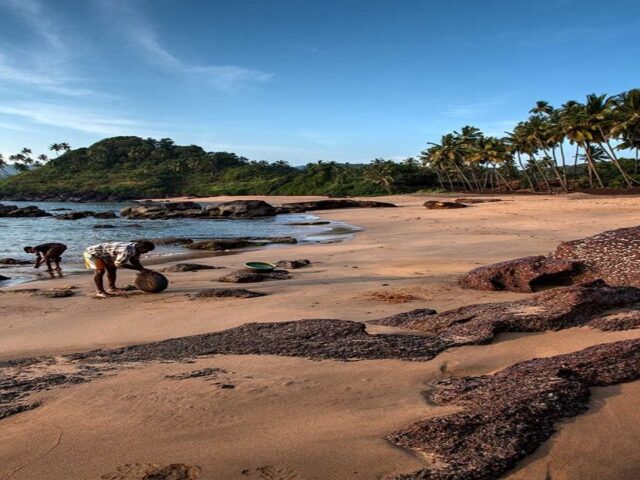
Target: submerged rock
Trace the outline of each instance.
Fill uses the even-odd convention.
[[[459,281],[460,286],[468,289],[525,292],[534,292],[546,287],[568,285],[573,284],[575,279],[582,276],[586,266],[580,261],[549,258],[545,256],[529,256],[477,268],[464,275]]]
[[[422,205],[428,209],[451,209],[466,208],[467,205],[460,203],[454,202],[440,201],[430,200],[432,201],[427,201]]]

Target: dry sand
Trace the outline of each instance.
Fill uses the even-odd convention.
[[[184,463],[201,467],[201,479],[378,479],[385,475],[416,470],[427,462],[384,441],[384,436],[415,421],[449,411],[427,405],[421,393],[430,382],[449,376],[488,374],[522,360],[574,351],[600,343],[640,337],[640,331],[608,332],[579,328],[540,334],[502,334],[490,345],[454,348],[425,363],[390,360],[343,362],[269,356],[217,356],[192,363],[156,363],[137,365],[98,381],[38,394],[44,405],[0,422],[0,480],[142,479],[146,464]],[[453,210],[425,210],[421,205],[429,196],[384,197],[402,208],[320,212],[322,218],[346,222],[366,229],[346,243],[289,246],[196,260],[227,269],[170,274],[171,289],[160,295],[136,295],[105,299],[92,299],[91,276],[84,275],[20,286],[46,289],[72,284],[79,287],[75,297],[54,299],[8,292],[0,294],[0,359],[85,351],[221,330],[248,322],[284,321],[308,318],[335,318],[364,321],[416,308],[430,307],[440,311],[469,304],[524,298],[525,294],[460,290],[456,277],[479,265],[553,250],[557,243],[616,228],[640,225],[640,197],[542,196],[502,196],[506,201]],[[627,479],[640,477],[640,412],[640,382],[596,389],[589,412],[559,424],[559,432],[503,478],[522,479]],[[191,300],[187,295],[206,288],[230,286],[214,280],[248,260],[266,261],[308,258],[314,265],[293,271],[293,279],[250,285],[249,289],[270,294],[260,298]],[[170,379],[166,376],[209,367],[225,369],[215,378]],[[369,327],[371,333],[397,330],[389,327]],[[299,200],[289,197],[265,199],[273,203]],[[131,282],[131,273],[123,272],[122,283]]]

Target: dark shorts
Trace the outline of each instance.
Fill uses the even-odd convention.
[[[44,253],[45,258],[48,258],[52,260],[60,260],[61,256],[67,248],[65,245],[61,244],[57,245],[54,245],[48,250]]]

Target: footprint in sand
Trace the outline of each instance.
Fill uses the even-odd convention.
[[[136,463],[134,464],[127,464],[119,466],[115,471],[101,476],[100,480],[197,480],[200,476],[200,468],[183,464],[172,464],[164,466],[150,463]]]
[[[296,471],[285,468],[280,468],[268,465],[267,466],[263,466],[252,469],[243,470],[242,475],[252,478],[262,480],[302,480],[300,474]]]

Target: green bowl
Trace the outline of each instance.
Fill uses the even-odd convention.
[[[257,272],[269,272],[273,271],[276,267],[276,265],[271,263],[263,262],[248,262],[244,264],[244,267],[252,271]]]

